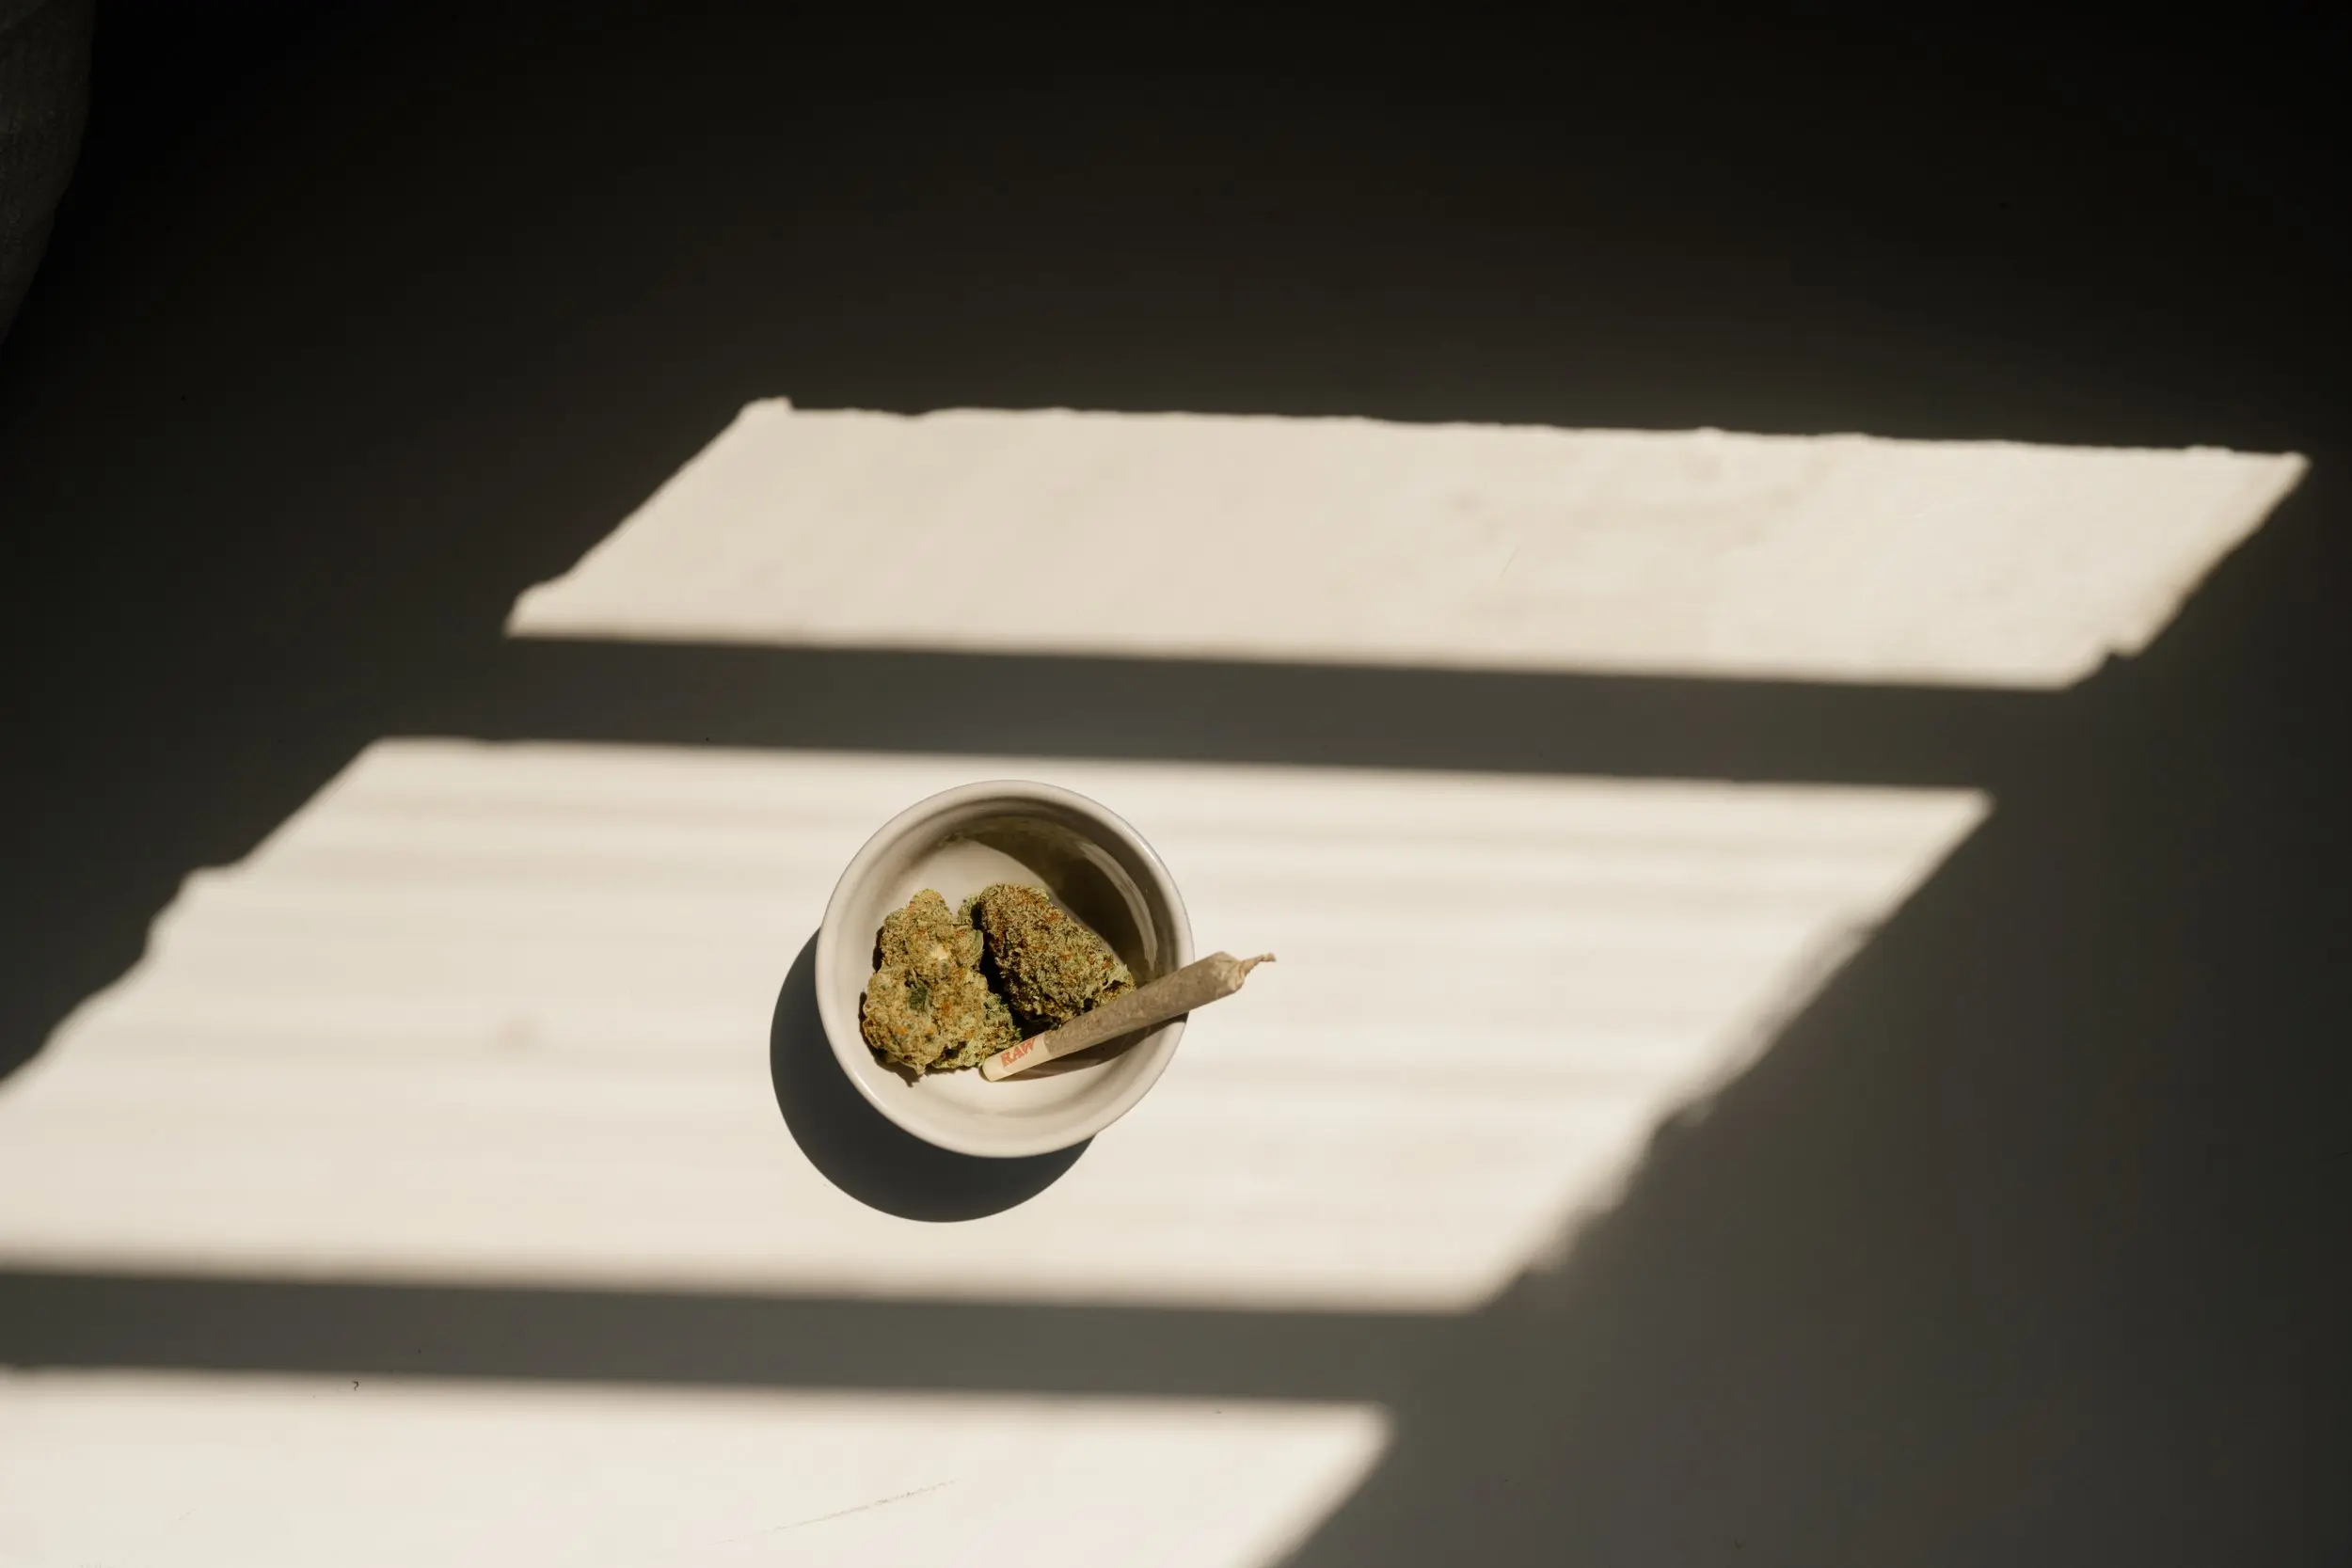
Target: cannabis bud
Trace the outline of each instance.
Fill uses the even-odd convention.
[[[966,902],[962,912],[985,938],[987,957],[1005,996],[1025,1029],[1053,1028],[1134,988],[1132,973],[1100,936],[1058,908],[1043,890],[1016,884],[998,882]]]
[[[884,920],[878,938],[879,966],[867,988],[861,1009],[861,1031],[869,1047],[916,1074],[969,1067],[1018,1040],[1019,1033],[1004,998],[992,990],[978,968],[984,948],[981,934],[949,910],[941,894],[927,888]]]

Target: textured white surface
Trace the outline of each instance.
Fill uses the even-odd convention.
[[[1260,1568],[1276,1560],[1350,1491],[1384,1446],[1384,1418],[1366,1407],[692,1392],[482,1384],[0,1372],[0,1564],[306,1565],[405,1568],[420,1564],[853,1564],[860,1568],[1000,1564],[1029,1568]]]
[[[519,635],[1608,671],[1857,681],[2060,686],[2147,643],[2217,560],[2256,528],[2304,470],[2299,456],[1876,439],[1385,424],[1367,420],[966,410],[918,416],[799,410],[757,402],[570,573],[520,597],[509,627]]]
[[[1926,876],[1984,810],[1976,794],[1212,767],[405,741],[378,743],[240,866],[197,876],[159,924],[149,956],[0,1090],[0,1263],[332,1276],[585,1283],[862,1294],[1454,1310],[1486,1300],[1597,1201],[1662,1117],[1748,1059],[1782,1010]],[[1070,785],[1112,806],[1157,846],[1184,892],[1200,945],[1280,954],[1240,998],[1200,1014],[1155,1091],[1042,1196],[986,1221],[935,1227],[883,1217],[838,1193],[803,1160],[775,1109],[767,1062],[771,1014],[783,976],[859,843],[898,808],[952,783],[1023,774]]]

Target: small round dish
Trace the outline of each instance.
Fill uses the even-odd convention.
[[[860,1034],[860,1001],[875,968],[875,940],[883,918],[926,887],[938,891],[952,908],[994,881],[1017,881],[1041,886],[1108,942],[1141,984],[1182,968],[1194,958],[1188,914],[1173,880],[1151,846],[1123,819],[1082,794],[1042,783],[1009,780],[965,784],[920,801],[881,827],[845,868],[826,910],[814,955],[818,1010],[833,1052],[851,1084],[885,1118],[928,1143],[966,1155],[1006,1159],[1041,1154],[1079,1144],[1116,1121],[1142,1099],[1171,1059],[1184,1026],[1182,1019],[1001,1082],[988,1082],[974,1069],[910,1081],[878,1060]]]

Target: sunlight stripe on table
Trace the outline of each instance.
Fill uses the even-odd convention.
[[[2061,687],[2146,645],[2215,563],[2259,525],[2305,471],[2302,458],[2206,449],[2089,449],[2015,443],[1385,423],[1367,420],[959,409],[918,416],[794,409],[782,400],[755,403],[573,568],[519,597],[509,628],[520,636],[1763,677],[1876,683]]]
[[[0,1088],[0,1265],[247,1275],[1405,1311],[1469,1310],[1492,1296],[1602,1204],[1661,1121],[1743,1068],[1831,967],[1914,890],[1987,808],[1975,793],[1245,768],[402,740],[378,743],[241,864],[192,878],[134,972],[72,1017],[35,1062]],[[851,853],[881,821],[925,794],[978,777],[1021,775],[1069,784],[1113,806],[1158,846],[1186,895],[1200,945],[1280,954],[1242,996],[1195,1019],[1168,1075],[1058,1183],[1018,1209],[961,1226],[917,1226],[868,1211],[812,1168],[778,1117],[767,1051],[778,987]]]
[[[1293,1547],[1355,1487],[1386,1445],[1387,1418],[1376,1407],[1201,1402],[708,1391],[414,1380],[0,1371],[0,1562],[366,1567],[443,1562],[591,1565],[856,1564],[861,1568],[1003,1564],[1027,1568],[1265,1568]]]

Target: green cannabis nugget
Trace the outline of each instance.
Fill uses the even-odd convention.
[[[982,934],[950,911],[940,893],[927,888],[884,920],[877,940],[879,965],[865,994],[860,1018],[862,1036],[875,1052],[916,1074],[971,1067],[1021,1037],[1004,998],[992,990],[978,967],[984,951]]]
[[[1057,1026],[1134,987],[1129,968],[1099,935],[1057,907],[1042,889],[997,882],[966,902],[962,911],[985,940],[987,956],[1005,997],[1023,1024],[1036,1031]]]

